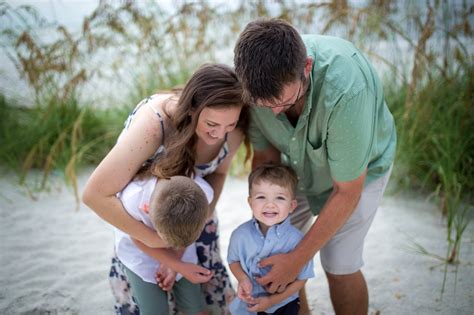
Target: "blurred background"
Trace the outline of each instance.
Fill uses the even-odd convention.
[[[32,172],[41,172],[40,180],[28,183],[31,192],[47,188],[51,174],[64,179],[78,197],[77,176],[83,167],[96,165],[112,147],[130,110],[143,98],[160,90],[166,90],[184,84],[191,73],[201,64],[207,62],[233,63],[233,47],[238,35],[248,22],[259,17],[278,17],[288,20],[302,33],[315,33],[339,36],[355,43],[372,61],[385,85],[386,100],[396,120],[399,140],[391,193],[418,194],[434,199],[446,221],[448,249],[445,259],[447,263],[457,263],[463,233],[472,216],[474,199],[474,114],[473,29],[474,3],[468,0],[393,1],[389,0],[267,1],[188,1],[97,1],[21,0],[0,2],[0,156],[1,172],[23,185]],[[245,153],[242,149],[233,163],[232,175],[245,176],[250,166],[243,162]]]

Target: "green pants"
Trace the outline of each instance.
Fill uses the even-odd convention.
[[[167,293],[161,289],[158,285],[144,281],[132,271],[125,266],[124,267],[125,271],[132,289],[132,294],[137,301],[141,315],[169,314],[168,300]],[[199,284],[194,284],[183,278],[182,278],[175,283],[172,289],[176,302],[177,309],[182,313],[188,315],[196,314],[205,310],[205,305],[204,297]]]

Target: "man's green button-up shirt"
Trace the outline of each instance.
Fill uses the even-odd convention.
[[[295,127],[291,124],[283,112],[276,117],[270,109],[257,107],[251,108],[250,138],[255,150],[262,150],[272,145],[281,152],[282,163],[289,165],[296,171],[299,179],[298,191],[307,196],[313,213],[317,214],[326,201],[333,188],[333,180],[342,182],[356,179],[367,169],[366,184],[386,173],[393,162],[396,144],[396,132],[393,118],[385,102],[382,85],[373,68],[364,55],[349,42],[335,37],[315,35],[302,35],[308,54],[314,61],[304,107]]]

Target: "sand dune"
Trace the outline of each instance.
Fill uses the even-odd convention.
[[[0,178],[0,260],[2,267],[0,273],[0,314],[113,314],[113,300],[108,285],[107,274],[113,243],[113,235],[111,227],[83,205],[77,212],[73,193],[57,178],[49,191],[35,194],[37,200],[32,200],[24,187],[17,186],[15,176],[7,175]],[[369,233],[364,254],[366,264],[363,269],[369,284],[370,296],[370,313],[393,314],[472,314],[474,307],[474,224],[470,225],[465,234],[455,288],[455,266],[449,266],[445,294],[440,298],[444,267],[435,259],[415,253],[408,248],[414,240],[436,254],[443,255],[446,248],[445,225],[434,206],[422,199],[401,199],[397,197],[386,197]],[[221,233],[221,246],[225,255],[229,237],[233,228],[250,217],[250,211],[246,203],[247,185],[244,179],[228,178],[218,208]],[[317,278],[310,280],[308,290],[313,314],[333,314],[329,298],[326,281],[317,256],[315,257]],[[84,171],[78,180],[81,188],[88,176],[89,171]]]

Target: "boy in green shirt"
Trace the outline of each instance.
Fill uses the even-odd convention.
[[[385,104],[382,85],[373,68],[364,55],[349,42],[335,37],[312,35],[300,36],[292,26],[281,19],[260,20],[249,23],[240,36],[236,45],[234,61],[237,74],[243,85],[246,100],[252,104],[249,134],[254,148],[253,167],[269,161],[280,162],[291,166],[297,174],[299,180],[298,193],[298,207],[293,214],[292,223],[307,234],[295,250],[287,254],[276,255],[262,261],[261,265],[271,265],[273,271],[259,280],[271,292],[280,291],[296,278],[298,270],[320,250],[322,265],[328,278],[332,302],[337,314],[368,314],[368,290],[360,269],[363,265],[362,254],[364,239],[375,215],[389,177],[396,147],[396,132],[392,115]],[[318,215],[314,224],[312,215]]]

